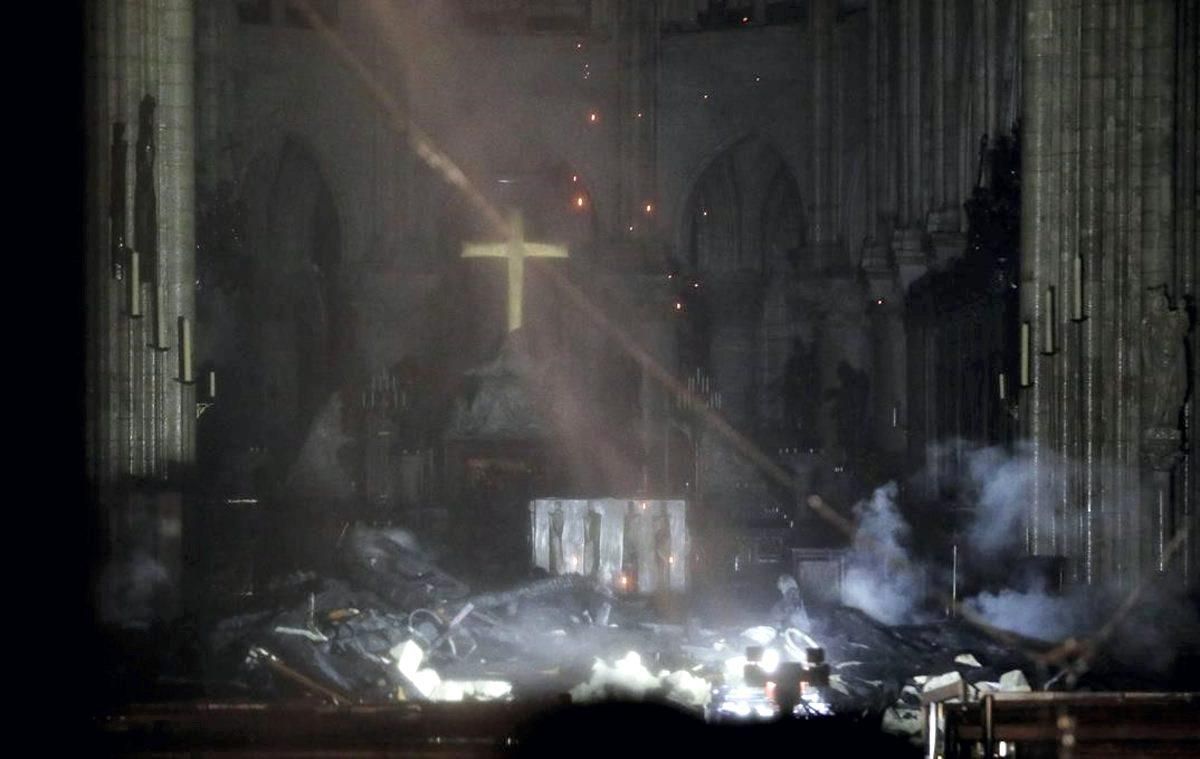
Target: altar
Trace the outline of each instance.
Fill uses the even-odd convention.
[[[650,594],[662,591],[683,592],[688,588],[690,547],[686,501],[618,498],[596,499],[536,499],[529,506],[533,565],[555,574],[580,574],[591,577],[617,592]]]

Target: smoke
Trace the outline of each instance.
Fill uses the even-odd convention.
[[[1030,638],[1053,642],[1093,636],[1111,620],[1115,620],[1105,654],[1143,671],[1161,673],[1168,669],[1182,643],[1200,643],[1200,615],[1191,603],[1166,584],[1148,583],[1132,610],[1118,617],[1116,612],[1131,590],[1113,585],[1076,585],[1060,593],[1044,570],[1052,567],[1052,558],[1044,564],[1024,554],[1025,518],[1039,486],[1049,487],[1070,472],[1065,463],[1051,456],[1038,462],[1047,475],[1039,482],[1029,446],[1022,444],[1010,450],[955,441],[931,448],[927,468],[913,480],[919,487],[936,483],[943,496],[939,508],[951,501],[970,515],[960,527],[963,538],[959,548],[960,579],[964,566],[973,574],[985,573],[995,585],[964,600],[964,607],[989,625]],[[842,588],[842,601],[887,624],[915,622],[927,592],[927,579],[938,576],[933,566],[915,556],[910,546],[911,528],[897,506],[897,484],[887,483],[854,509],[858,520]],[[1110,512],[1129,512],[1137,503],[1129,494],[1115,494],[1107,505]]]
[[[1121,663],[1124,667],[1146,674],[1160,675],[1169,672],[1182,645],[1200,643],[1200,618],[1195,607],[1177,591],[1150,583],[1143,589],[1133,606],[1126,611],[1120,609],[1130,591],[1109,587],[1078,586],[1061,595],[1048,592],[1038,584],[1026,589],[1009,589],[978,594],[965,602],[966,607],[990,625],[1034,639],[1055,642],[1070,638],[1094,638],[1107,623],[1113,622],[1110,637],[1104,641],[1104,656]]]
[[[1087,599],[1080,595],[1067,597],[1050,595],[1041,584],[1026,590],[1004,589],[998,592],[983,592],[965,601],[964,605],[977,616],[992,626],[1022,635],[1029,638],[1047,641],[1056,641],[1086,633],[1091,625]]]
[[[1121,609],[1132,588],[1113,582],[1072,586],[1061,592],[1048,584],[1047,574],[1024,552],[1025,519],[1039,487],[1052,487],[1070,474],[1069,463],[1046,452],[1038,463],[1045,475],[1039,480],[1029,445],[1020,443],[1012,450],[954,441],[930,448],[927,467],[913,481],[920,485],[937,484],[943,495],[950,495],[970,516],[961,529],[960,564],[986,573],[1006,586],[976,593],[963,602],[966,608],[989,625],[1033,639],[1055,642],[1071,637],[1092,638],[1109,624],[1103,654],[1143,673],[1160,675],[1168,671],[1183,644],[1200,644],[1200,613],[1173,583],[1148,580],[1131,608]],[[885,622],[911,621],[920,601],[921,580],[933,574],[933,567],[923,567],[903,548],[910,529],[895,506],[895,484],[888,483],[857,509],[860,520],[851,553],[851,571],[847,573],[844,601]],[[1104,507],[1109,514],[1135,513],[1139,503],[1137,493],[1111,492]],[[887,568],[898,561],[910,562],[902,572]],[[1136,483],[1137,473],[1129,473],[1125,480]],[[1041,494],[1048,503],[1054,499],[1049,492]]]
[[[870,499],[862,502],[855,507],[858,524],[842,585],[842,599],[845,604],[859,609],[881,622],[893,624],[909,621],[924,595],[925,570],[911,559],[905,544],[912,530],[895,505],[898,492],[896,483],[890,482],[874,491]]]
[[[135,549],[127,556],[113,560],[101,572],[98,583],[98,609],[99,621],[106,626],[131,629],[146,629],[161,616],[163,598],[171,589],[170,577],[165,567],[144,549],[139,547]]]
[[[1028,450],[1022,445],[1014,455],[996,447],[968,450],[966,457],[965,490],[974,509],[974,517],[967,529],[968,545],[981,555],[989,558],[1016,547],[1022,536],[1022,521],[1027,505],[1031,502],[1036,479]]]

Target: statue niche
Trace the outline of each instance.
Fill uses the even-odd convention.
[[[1166,471],[1170,469],[1182,453],[1183,434],[1180,428],[1180,415],[1189,392],[1186,341],[1191,326],[1188,315],[1183,308],[1172,309],[1164,287],[1151,297],[1146,316],[1142,319],[1142,367],[1145,394],[1143,456],[1145,463],[1155,470]]]

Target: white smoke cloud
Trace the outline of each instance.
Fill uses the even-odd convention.
[[[98,613],[100,624],[113,627],[139,629],[147,629],[159,615],[161,599],[172,587],[170,576],[165,567],[145,550],[138,548],[126,557],[109,562],[101,573],[98,583]]]
[[[1047,641],[1057,641],[1087,632],[1089,614],[1086,599],[1081,596],[1066,597],[1051,595],[1041,586],[1027,590],[1005,589],[995,593],[985,592],[965,601],[964,605],[989,625],[1035,639]]]
[[[890,482],[875,490],[871,498],[858,504],[855,509],[858,524],[842,586],[842,601],[847,605],[861,610],[881,622],[892,624],[910,621],[923,596],[925,584],[925,570],[912,561],[905,544],[912,530],[895,505],[898,492],[896,483]]]
[[[967,530],[969,546],[986,557],[993,557],[1001,552],[1014,548],[1021,539],[1023,518],[1033,498],[1036,483],[1035,470],[1027,450],[1022,445],[1014,455],[996,446],[971,450],[966,455],[965,490],[974,508],[974,517]]]

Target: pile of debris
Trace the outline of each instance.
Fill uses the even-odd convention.
[[[1020,671],[1030,661],[963,624],[889,627],[854,609],[834,605],[804,608],[791,578],[780,578],[781,602],[759,619],[711,630],[694,618],[687,624],[663,624],[645,597],[621,595],[582,575],[544,576],[503,592],[477,593],[439,567],[406,531],[358,526],[348,529],[339,543],[338,577],[294,574],[270,588],[260,609],[221,621],[209,637],[225,680],[259,698],[278,698],[300,690],[339,704],[408,701],[484,701],[568,695],[575,703],[612,699],[663,701],[713,720],[777,718],[780,689],[795,679],[795,714],[857,715],[907,734],[920,727],[920,704],[931,699],[968,698],[970,693],[1028,687]]]
[[[334,703],[373,703],[400,700],[488,700],[513,697],[514,675],[544,672],[558,663],[546,641],[564,637],[568,627],[608,626],[613,603],[611,593],[580,575],[545,577],[505,592],[472,595],[465,584],[440,569],[405,530],[356,526],[348,529],[339,543],[340,578],[325,578],[298,572],[269,588],[262,608],[220,622],[210,638],[210,648],[223,675],[261,695],[279,695],[295,688],[325,696]]]

